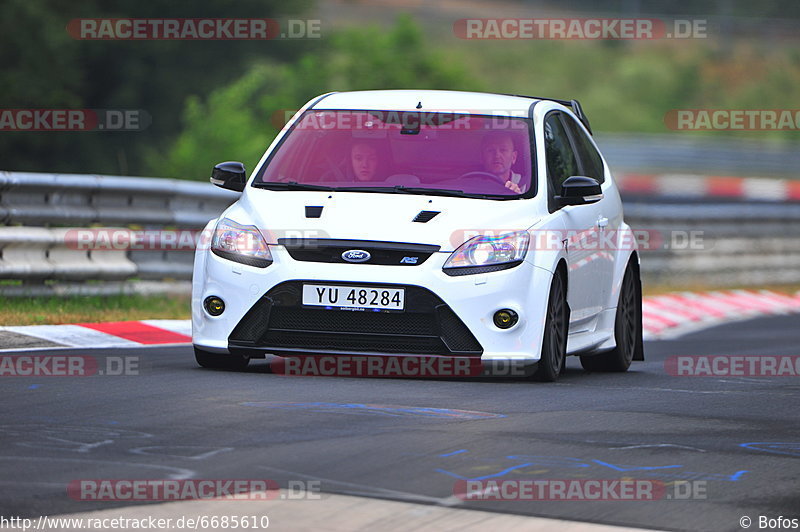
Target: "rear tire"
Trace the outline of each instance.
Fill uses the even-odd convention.
[[[541,354],[536,370],[533,377],[536,381],[554,382],[563,371],[565,365],[569,315],[566,296],[566,288],[563,274],[557,271],[552,280],[548,302]]]
[[[626,268],[621,286],[615,321],[614,331],[616,347],[609,352],[597,355],[580,357],[581,365],[586,371],[595,372],[626,372],[634,359],[637,352],[641,353],[642,345],[641,288],[641,284],[637,270],[631,261]]]
[[[198,348],[194,347],[195,358],[198,365],[205,368],[213,369],[236,370],[242,370],[246,368],[249,363],[249,358],[241,355],[233,354],[221,354],[205,351]]]

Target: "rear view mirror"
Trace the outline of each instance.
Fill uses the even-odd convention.
[[[600,183],[593,178],[582,176],[573,176],[568,178],[563,182],[561,196],[556,196],[555,200],[561,205],[580,205],[594,203],[600,200],[603,196]]]
[[[246,172],[243,163],[239,162],[223,162],[214,166],[210,180],[212,184],[225,189],[242,192],[246,184]]]

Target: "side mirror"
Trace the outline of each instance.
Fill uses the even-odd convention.
[[[563,181],[561,195],[554,198],[561,205],[579,205],[595,203],[603,198],[600,183],[593,178],[582,176],[572,176]]]
[[[240,162],[223,162],[214,166],[210,180],[211,183],[222,188],[239,192],[243,191],[245,187],[247,178],[244,165]]]

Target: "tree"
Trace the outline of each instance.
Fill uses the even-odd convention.
[[[180,131],[180,115],[188,95],[204,97],[214,89],[241,75],[254,61],[272,57],[290,61],[314,46],[313,42],[304,40],[182,41],[99,41],[73,39],[67,31],[69,20],[80,18],[275,18],[302,13],[310,5],[310,0],[301,0],[288,3],[277,0],[196,0],[192,2],[117,0],[88,0],[73,4],[50,0],[6,0],[0,4],[0,57],[2,68],[3,108],[53,108],[142,109],[152,117],[152,124],[142,132],[1,132],[0,149],[4,155],[3,169],[54,172],[82,172],[137,174],[145,171],[143,153],[169,144]]]
[[[206,180],[214,163],[231,159],[242,160],[251,170],[291,113],[316,95],[332,91],[403,88],[477,90],[481,85],[468,76],[462,67],[432,50],[425,40],[419,27],[408,17],[401,17],[388,33],[376,27],[343,30],[335,34],[314,53],[308,54],[295,63],[285,64],[266,62],[253,66],[246,74],[229,85],[215,90],[205,99],[193,97],[187,101],[184,111],[184,129],[163,158],[159,153],[152,153],[149,158],[151,174],[163,169],[162,176]]]

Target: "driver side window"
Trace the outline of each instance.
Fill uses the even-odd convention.
[[[549,183],[552,194],[557,195],[561,194],[562,183],[569,177],[579,174],[577,162],[566,131],[558,113],[552,113],[547,116],[544,124],[545,144],[545,153],[547,165]]]

